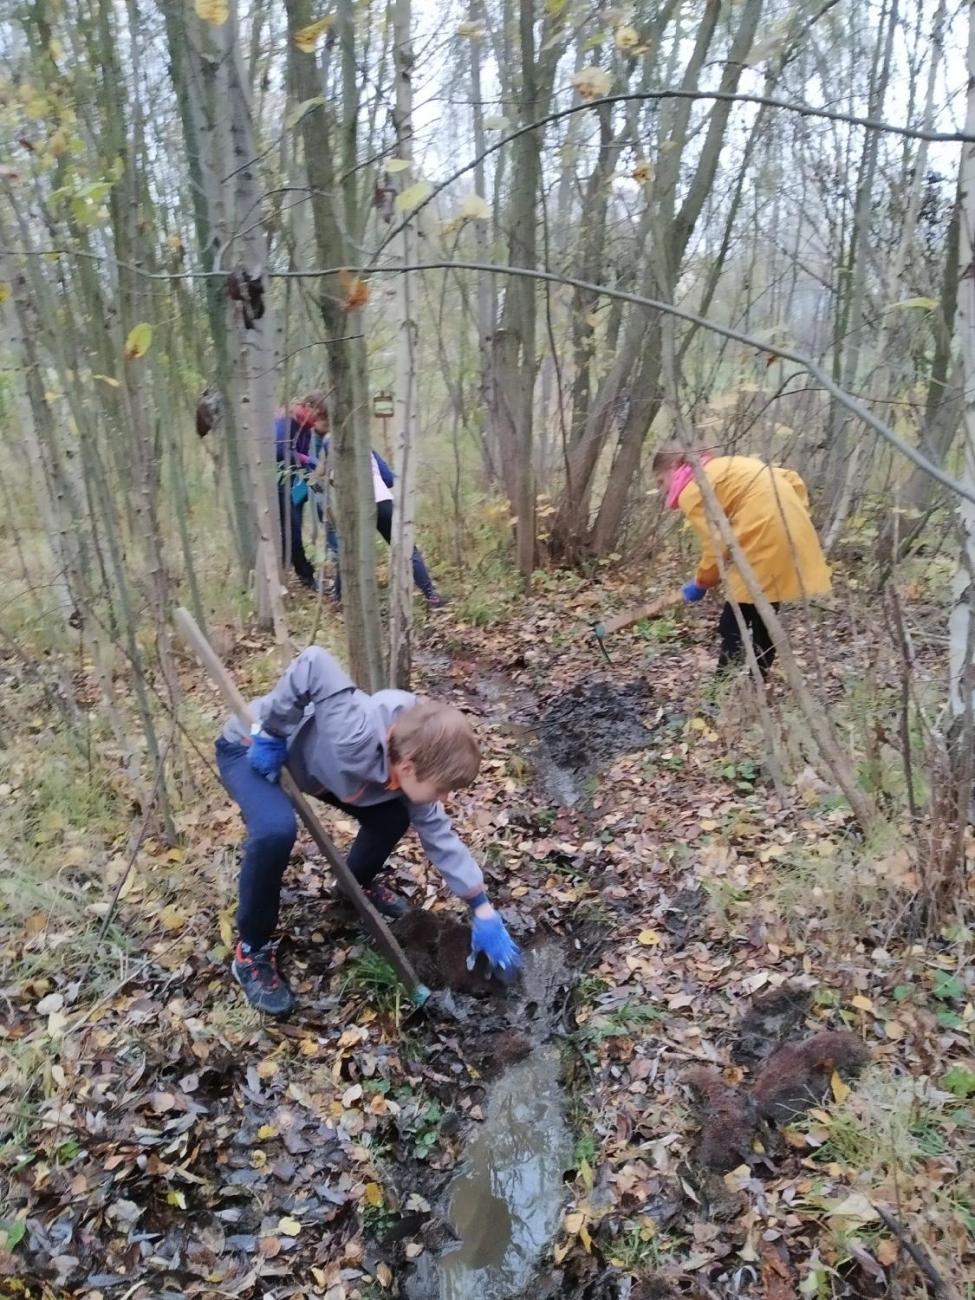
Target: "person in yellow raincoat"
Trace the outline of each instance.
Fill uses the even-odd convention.
[[[795,471],[770,465],[750,456],[721,456],[664,449],[654,455],[653,471],[670,507],[681,509],[701,541],[702,551],[695,578],[681,589],[685,602],[696,603],[721,582],[720,555],[730,599],[724,604],[719,621],[720,648],[718,666],[720,670],[743,660],[744,652],[741,631],[731,600],[737,603],[750,634],[759,668],[766,678],[775,658],[775,644],[751,597],[747,584],[728,553],[717,526],[710,521],[702,492],[695,479],[695,466],[705,475],[765,596],[777,610],[780,603],[829,593],[831,578],[810,513],[807,487]]]

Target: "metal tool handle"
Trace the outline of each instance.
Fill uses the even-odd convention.
[[[307,799],[297,786],[286,766],[280,774],[280,783],[320,851],[326,859],[343,891],[350,900],[379,949],[394,968],[415,1001],[421,1005],[429,995],[429,990],[420,981],[412,965],[383,919],[365,896],[361,887],[342,858]],[[249,728],[256,720],[251,708],[188,610],[181,607],[174,613],[174,622],[187,645],[196,655],[228,705],[242,723]]]

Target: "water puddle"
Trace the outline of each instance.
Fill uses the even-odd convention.
[[[529,1284],[541,1255],[557,1229],[564,1192],[562,1177],[572,1158],[572,1137],[565,1118],[558,1047],[543,1041],[552,1030],[556,992],[568,977],[564,959],[558,946],[551,944],[527,953],[525,975],[516,1017],[539,1044],[526,1059],[510,1067],[491,1087],[482,1124],[466,1152],[464,1166],[449,1190],[448,1215],[460,1243],[439,1260],[439,1300],[510,1300]]]

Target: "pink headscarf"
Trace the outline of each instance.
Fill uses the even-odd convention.
[[[676,467],[672,474],[666,498],[666,507],[672,509],[677,508],[680,496],[684,490],[693,479],[695,468],[694,463],[688,462]],[[713,454],[709,452],[701,452],[697,458],[698,463],[703,466],[713,459]]]

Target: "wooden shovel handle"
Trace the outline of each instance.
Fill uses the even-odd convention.
[[[317,846],[328,862],[340,886],[355,908],[379,949],[391,964],[415,1000],[422,1003],[428,995],[410,962],[383,919],[365,896],[361,887],[338,852],[307,799],[297,786],[286,766],[280,774],[280,783]],[[174,613],[174,621],[187,646],[196,654],[210,678],[219,689],[226,703],[242,724],[249,728],[256,719],[248,703],[238,689],[232,677],[212,648],[188,610],[181,607]]]
[[[604,636],[615,633],[644,619],[658,617],[681,602],[683,596],[679,592],[668,594],[650,603],[622,612],[614,617],[597,624],[597,635]]]

